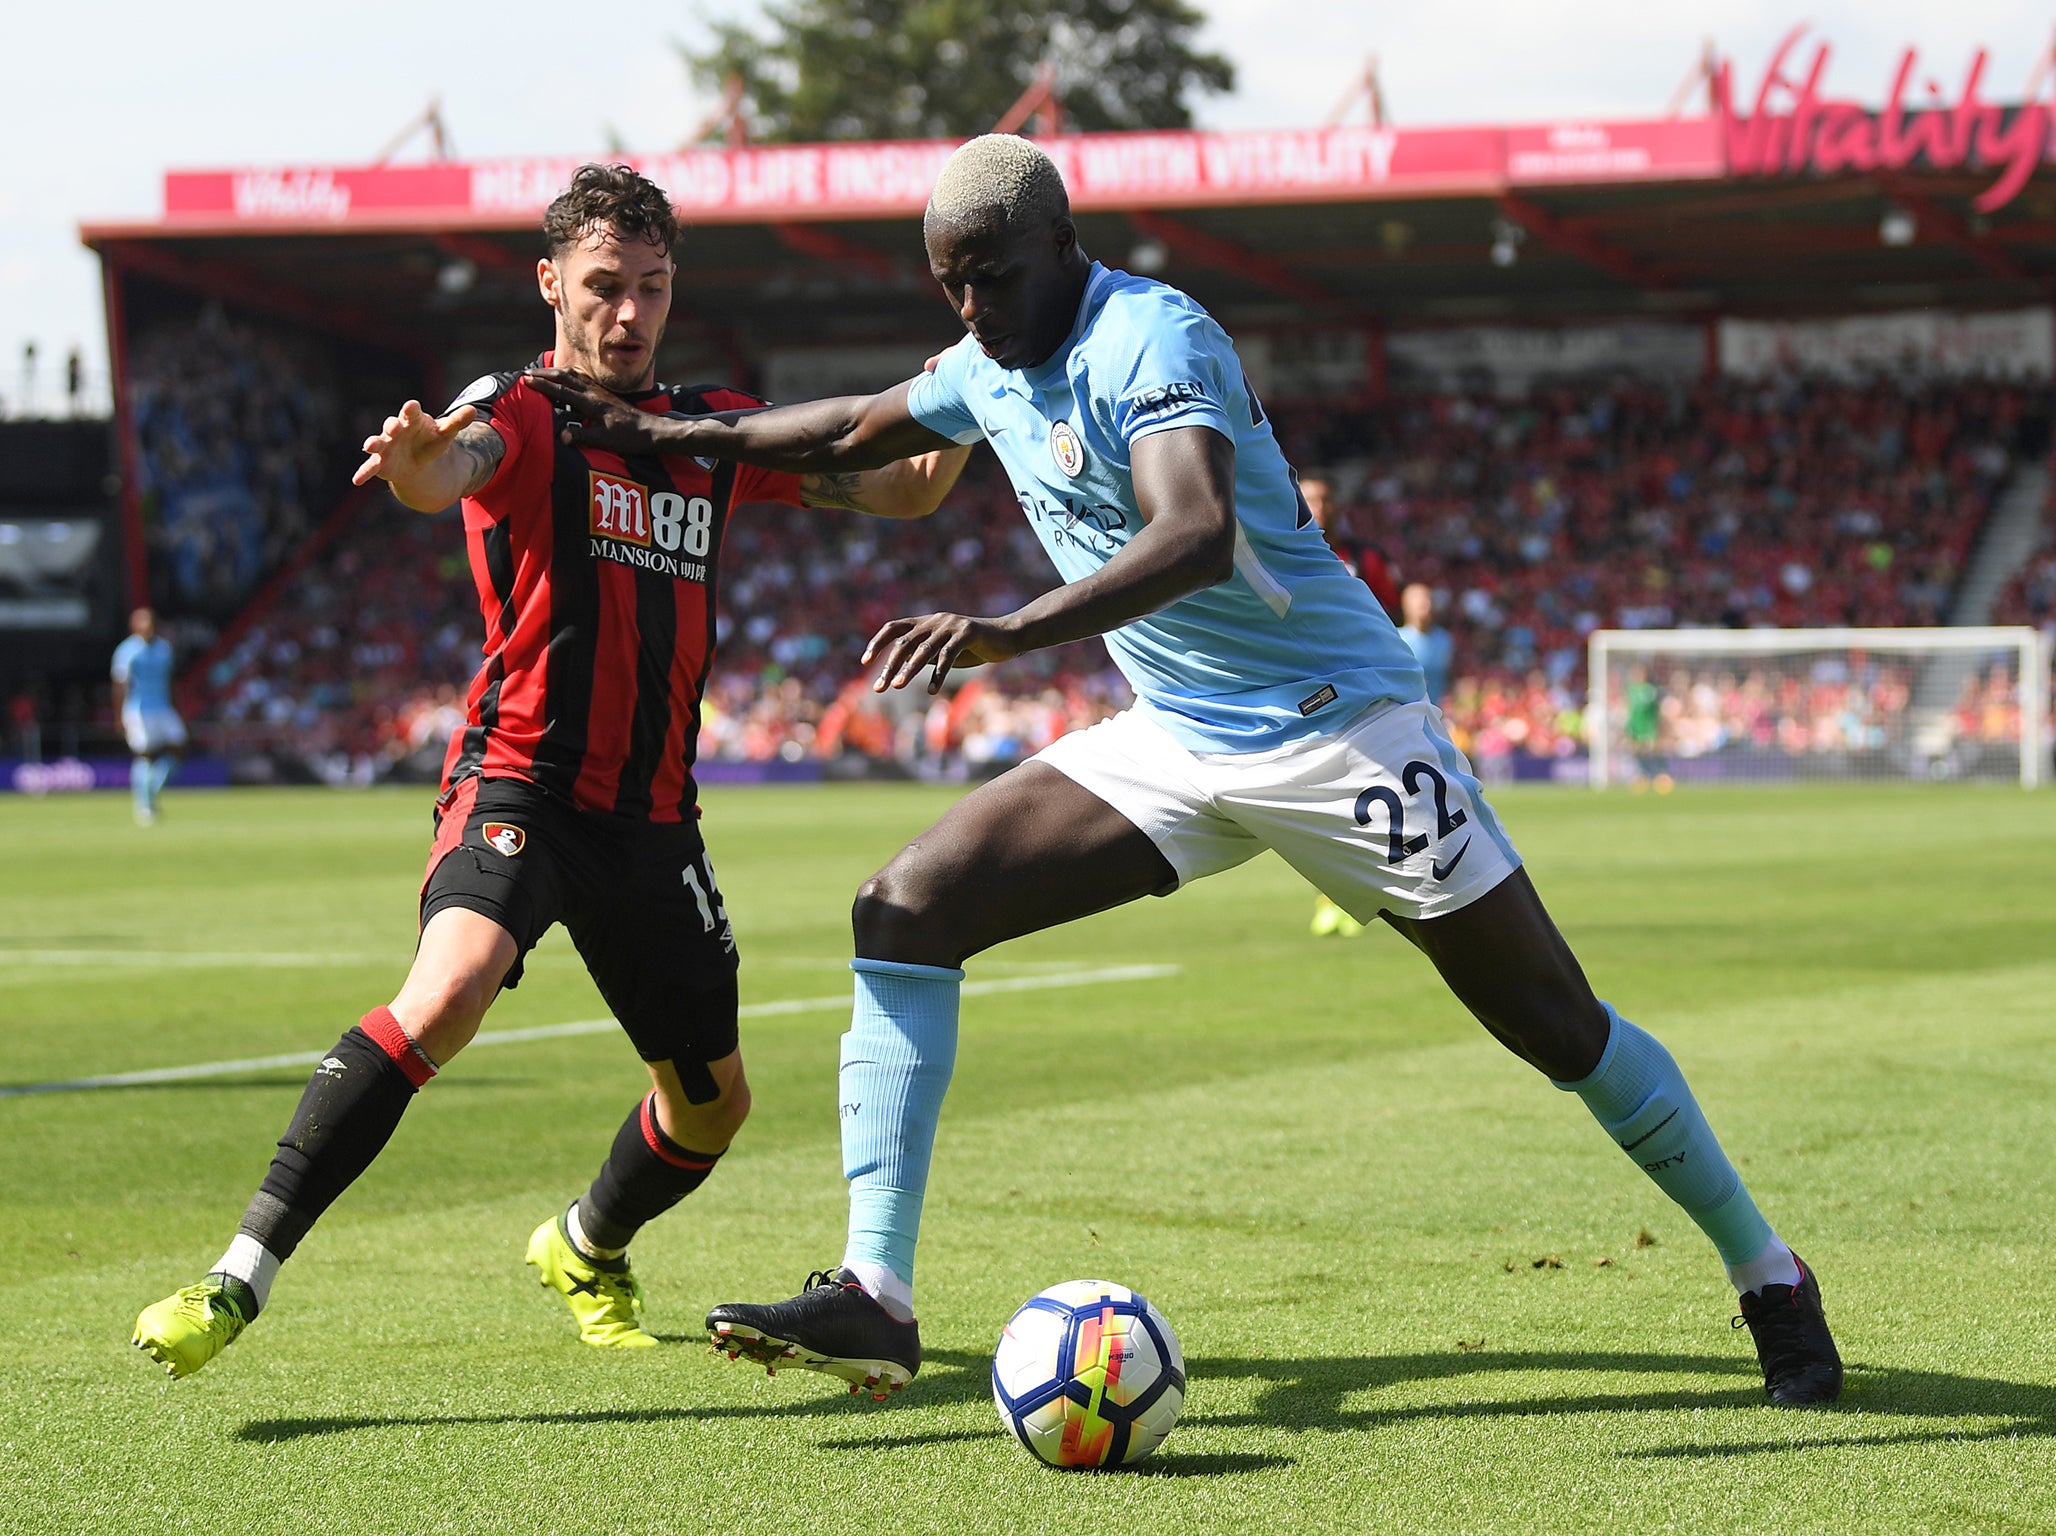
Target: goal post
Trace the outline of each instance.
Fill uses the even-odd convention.
[[[1601,630],[1590,635],[1587,725],[1591,785],[1596,788],[1661,779],[1750,783],[1866,780],[2013,781],[2032,789],[2049,776],[2050,645],[2033,627]]]

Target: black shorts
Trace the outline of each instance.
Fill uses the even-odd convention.
[[[424,927],[437,912],[455,906],[490,917],[514,937],[519,953],[502,986],[518,985],[527,954],[553,923],[562,921],[602,996],[645,1062],[709,1063],[737,1050],[737,947],[697,826],[691,823],[659,823],[579,809],[523,780],[467,778],[437,802],[437,832],[421,894],[420,919]]]

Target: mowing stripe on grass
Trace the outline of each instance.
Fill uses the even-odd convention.
[[[409,962],[409,951],[274,952],[236,952],[94,948],[11,948],[0,942],[0,967],[98,968],[119,967],[182,969],[239,969],[347,968],[357,966],[400,966]],[[757,968],[843,971],[848,967],[848,956],[751,958]],[[1075,961],[980,961],[981,969],[1026,974],[1059,974],[1071,970]],[[529,963],[561,961],[579,964],[579,956],[566,944],[530,951]]]
[[[137,966],[171,968],[311,968],[404,963],[406,955],[389,952],[219,952],[106,949],[35,949],[17,950],[0,948],[0,965],[64,967]]]
[[[0,1098],[40,1094],[151,1085],[318,1064],[327,1053],[315,1051],[216,1062],[50,1082],[0,1086]],[[966,997],[1159,979],[1179,974],[1180,965],[1131,965],[968,982],[961,989]],[[608,1032],[620,1028],[612,1017],[517,1029],[481,1032],[472,1040],[470,1049]],[[741,1018],[772,1017],[849,1008],[850,993],[833,996],[777,1000],[745,1005],[738,1010]]]

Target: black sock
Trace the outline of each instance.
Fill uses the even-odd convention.
[[[206,1278],[217,1282],[227,1298],[236,1309],[246,1325],[255,1319],[260,1309],[254,1289],[244,1280],[220,1271],[213,1271]]]
[[[605,1165],[578,1204],[579,1226],[590,1242],[608,1249],[625,1249],[642,1226],[675,1205],[703,1183],[722,1154],[692,1151],[675,1144],[657,1122],[654,1092],[639,1103],[620,1127]]]
[[[389,1140],[418,1087],[435,1070],[392,1021],[389,1011],[380,1008],[345,1034],[313,1074],[264,1179],[239,1227],[279,1259],[288,1258],[322,1212],[368,1167]]]

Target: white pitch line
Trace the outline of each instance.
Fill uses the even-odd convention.
[[[151,1085],[318,1064],[327,1054],[326,1050],[215,1062],[43,1083],[0,1086],[0,1098]],[[960,990],[967,997],[1168,978],[1182,971],[1178,965],[1131,965],[1053,974],[1023,976],[965,983]],[[474,1037],[469,1049],[610,1032],[620,1027],[612,1017],[508,1030],[483,1031]],[[850,993],[823,997],[775,1000],[741,1006],[740,1018],[759,1018],[845,1009],[851,1005]]]

